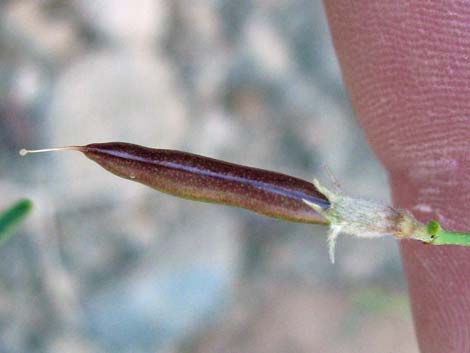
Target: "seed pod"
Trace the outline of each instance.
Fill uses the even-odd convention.
[[[227,205],[244,208],[266,216],[297,222],[328,224],[327,220],[304,202],[304,200],[317,205],[323,209],[327,209],[329,205],[328,199],[311,183],[294,177],[279,173],[235,164],[194,154],[172,150],[149,148],[137,145],[119,142],[110,142],[35,151],[23,150],[19,152],[23,155],[31,152],[42,152],[56,150],[75,150],[81,152],[107,170],[115,175],[144,184],[160,191],[183,198]]]

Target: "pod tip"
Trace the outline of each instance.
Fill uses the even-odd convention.
[[[24,156],[30,153],[40,153],[45,152],[60,151],[71,150],[78,151],[82,151],[83,147],[79,146],[65,146],[67,147],[52,148],[44,149],[32,150],[24,149],[24,148],[19,151],[20,156]]]

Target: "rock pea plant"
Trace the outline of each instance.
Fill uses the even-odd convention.
[[[82,152],[84,155],[115,175],[138,182],[163,192],[183,198],[244,208],[263,215],[294,222],[322,224],[329,226],[328,239],[330,260],[334,262],[335,243],[339,234],[343,233],[362,238],[374,238],[391,235],[398,239],[411,239],[434,245],[451,245],[470,246],[470,234],[443,230],[437,221],[431,219],[427,225],[419,222],[407,211],[395,208],[380,202],[350,197],[339,190],[331,191],[315,179],[313,183],[280,173],[231,163],[190,153],[172,150],[150,148],[122,142],[111,142],[37,150],[21,150],[19,154],[69,150]]]

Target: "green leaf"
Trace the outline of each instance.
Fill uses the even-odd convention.
[[[22,222],[24,218],[28,215],[32,208],[32,202],[26,199],[22,199],[16,203],[11,207],[5,211],[0,214],[0,246],[9,239],[18,224]]]
[[[434,220],[432,220],[428,222],[427,226],[427,230],[428,234],[434,237],[435,236],[440,232],[441,228],[440,224],[436,221]]]

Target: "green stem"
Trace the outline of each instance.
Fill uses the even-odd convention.
[[[435,238],[432,240],[431,244],[436,245],[451,245],[470,246],[470,234],[468,233],[453,232],[447,231],[442,230],[436,234]]]
[[[455,232],[443,230],[440,226],[440,224],[436,221],[433,220],[428,223],[428,233],[431,237],[432,235],[432,239],[429,243],[433,245],[449,245],[470,246],[470,233]]]

